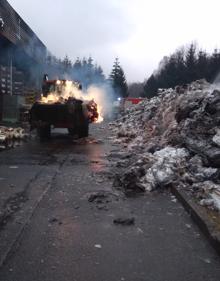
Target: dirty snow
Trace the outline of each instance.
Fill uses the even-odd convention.
[[[122,146],[126,158],[121,156],[122,151],[119,152],[120,156],[113,165],[117,167],[115,175],[115,184],[122,188],[126,192],[131,190],[141,192],[154,190],[160,188],[165,188],[173,185],[184,190],[197,198],[201,205],[204,205],[214,209],[220,210],[220,91],[216,85],[211,85],[203,79],[192,83],[183,88],[178,86],[174,89],[160,89],[157,96],[149,100],[145,99],[140,103],[132,108],[126,109],[123,115],[117,120],[109,124],[114,136],[112,140],[113,144]]]

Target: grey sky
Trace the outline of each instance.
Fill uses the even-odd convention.
[[[138,81],[142,81],[149,76],[158,65],[163,56],[171,54],[177,48],[193,41],[197,41],[199,46],[211,52],[215,47],[220,47],[219,37],[219,12],[220,4],[219,0],[144,0],[43,0],[8,0],[13,7],[31,27],[52,53],[59,57],[63,58],[66,54],[74,61],[78,56],[81,58],[91,55],[98,64],[102,66],[106,75],[110,73],[115,56],[118,56],[127,78],[128,82]]]

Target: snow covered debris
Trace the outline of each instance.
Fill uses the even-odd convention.
[[[189,156],[187,151],[184,149],[169,147],[169,146],[153,154],[156,158],[156,160],[152,167],[148,169],[146,174],[144,178],[143,177],[143,182],[146,182],[148,186],[148,190],[150,191],[158,187],[166,186],[173,182],[177,180],[179,175],[178,173],[178,169],[181,170],[182,164],[184,162],[185,162],[187,157]]]
[[[13,147],[19,144],[20,141],[25,139],[28,135],[25,132],[25,130],[19,127],[15,128],[0,126],[0,149],[4,149]]]
[[[204,80],[200,80],[192,83],[183,88],[178,86],[174,89],[168,89],[160,90],[157,96],[149,100],[147,98],[132,108],[127,109],[121,118],[110,124],[110,128],[114,135],[113,143],[121,145],[130,156],[125,159],[120,159],[116,162],[117,170],[117,184],[122,187],[125,191],[133,190],[138,191],[151,191],[158,188],[163,188],[173,184],[179,188],[183,188],[199,199],[201,204],[211,206],[220,210],[220,109],[220,91],[216,85],[211,85]],[[203,186],[208,184],[211,187],[209,191]]]

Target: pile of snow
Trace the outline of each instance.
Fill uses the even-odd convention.
[[[122,159],[117,162],[117,167],[123,167],[117,176],[117,181],[119,185],[123,187],[125,191],[131,190],[148,191],[173,185],[183,188],[196,196],[202,205],[207,205],[220,210],[220,101],[220,92],[217,86],[211,85],[204,80],[200,80],[192,83],[185,88],[179,87],[172,89],[160,90],[157,96],[149,100],[145,99],[140,103],[132,108],[127,109],[121,118],[110,124],[110,127],[114,133],[114,143],[122,145],[126,151],[130,156],[126,159]]]

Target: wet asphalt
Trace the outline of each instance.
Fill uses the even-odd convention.
[[[110,164],[106,156],[110,151],[120,149],[111,145],[108,138],[110,134],[106,125],[91,125],[89,141],[75,142],[64,133],[54,133],[50,142],[41,143],[34,139],[15,149],[0,152],[0,209],[2,213],[8,210],[7,216],[0,222],[0,253],[3,263],[0,269],[0,281],[124,281],[180,281],[192,280],[217,281],[220,277],[220,258],[206,240],[179,203],[173,198],[169,192],[151,193],[136,197],[125,197],[121,191],[112,187],[112,180],[109,176]],[[119,218],[133,219],[134,224],[126,225],[115,224],[114,220]],[[91,197],[98,192],[106,195],[102,198]]]

